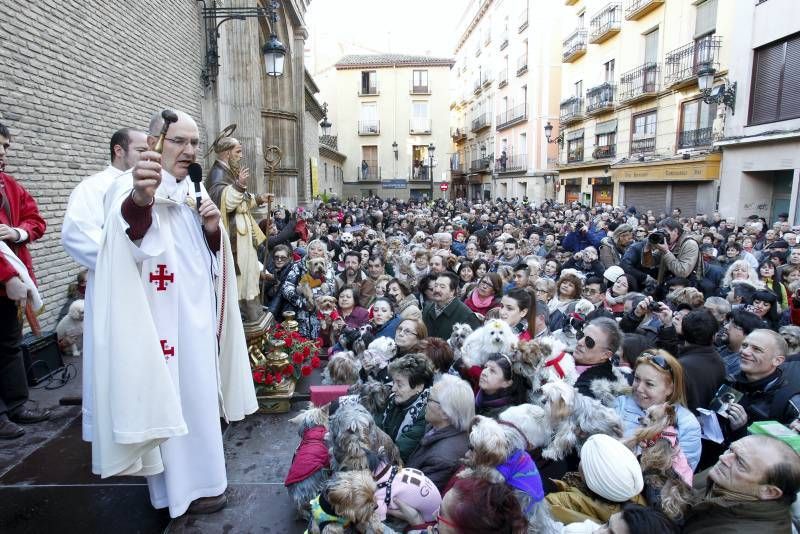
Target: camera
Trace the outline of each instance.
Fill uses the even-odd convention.
[[[665,232],[661,231],[655,231],[648,235],[648,239],[649,243],[653,245],[664,244],[667,242],[667,236]]]
[[[661,304],[660,302],[653,300],[655,301],[651,301],[648,305],[648,310],[652,312],[658,312],[661,308]]]

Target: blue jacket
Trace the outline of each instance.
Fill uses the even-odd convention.
[[[701,427],[694,414],[684,406],[676,404],[678,442],[691,468],[695,471],[701,456]],[[629,396],[620,396],[615,399],[614,407],[623,422],[625,438],[631,437],[640,426],[639,419],[646,413],[636,403],[633,397]]]
[[[607,236],[605,230],[598,230],[593,226],[589,226],[585,233],[576,231],[570,232],[566,235],[562,243],[564,249],[574,252],[578,252],[589,246],[599,247],[603,238]]]
[[[394,340],[395,336],[396,330],[403,318],[398,315],[396,315],[386,323],[383,327],[373,333],[375,338],[384,337],[388,337]]]

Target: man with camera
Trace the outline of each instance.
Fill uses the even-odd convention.
[[[641,287],[645,287],[647,292],[653,293],[657,291],[663,292],[663,284],[668,278],[675,277],[687,278],[694,283],[697,275],[696,271],[700,256],[698,242],[684,230],[679,222],[671,218],[667,218],[660,223],[657,230],[651,233],[645,241],[635,243],[628,247],[620,264],[625,272],[634,276]]]
[[[589,246],[599,247],[601,241],[606,235],[606,231],[586,224],[583,220],[579,219],[575,224],[574,231],[568,233],[565,237],[562,244],[563,248],[574,253],[579,252]]]

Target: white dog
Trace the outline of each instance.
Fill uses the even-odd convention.
[[[483,366],[492,354],[502,353],[507,354],[516,348],[518,339],[508,324],[501,320],[491,320],[470,334],[466,339],[462,348],[462,359],[469,366]]]
[[[550,354],[546,356],[544,366],[541,370],[541,377],[545,383],[557,380],[563,380],[569,384],[574,384],[579,377],[573,356],[567,350],[566,345],[559,340],[551,336],[546,336],[540,341],[544,344],[549,345],[551,349]]]
[[[472,327],[465,323],[455,323],[453,326],[451,335],[448,341],[448,343],[453,351],[455,360],[462,356],[462,349],[466,339],[473,331]]]
[[[79,299],[72,302],[69,308],[67,315],[60,320],[56,328],[57,337],[60,347],[68,354],[75,356],[80,356],[82,352],[83,336],[84,304],[84,299]]]
[[[364,352],[359,356],[363,367],[368,371],[376,370],[386,367],[391,359],[396,355],[397,349],[395,341],[388,337],[383,336],[372,341]]]

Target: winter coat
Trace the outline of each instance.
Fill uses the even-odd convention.
[[[661,258],[657,280],[658,284],[660,285],[671,277],[676,277],[689,278],[697,269],[700,256],[699,251],[699,244],[691,234],[684,232],[679,238],[673,249],[663,254]],[[702,261],[700,265],[702,268]]]
[[[685,380],[687,399],[687,407],[694,412],[700,407],[707,408],[719,387],[725,380],[725,366],[717,351],[711,346],[703,346],[688,344],[678,349],[678,360],[683,368]]]
[[[596,398],[591,388],[593,382],[599,380],[606,380],[614,382],[618,379],[613,372],[613,367],[611,361],[609,360],[605,362],[591,367],[582,372],[574,385],[574,387],[582,394],[589,397]]]
[[[612,237],[606,237],[602,239],[598,252],[599,254],[599,260],[605,269],[620,264],[624,251],[618,248]]]
[[[701,452],[701,426],[692,412],[683,406],[676,404],[676,425],[678,432],[678,442],[689,463],[690,467],[695,470],[700,460]],[[638,405],[631,395],[620,396],[615,399],[614,407],[624,424],[624,438],[630,438],[641,426],[639,420],[646,412]]]
[[[468,323],[474,330],[481,326],[481,322],[477,317],[473,311],[468,308],[465,304],[455,297],[444,309],[440,315],[436,315],[433,301],[426,304],[423,311],[423,320],[427,328],[429,337],[437,337],[445,340],[449,339],[452,333],[453,325],[457,323]]]
[[[800,415],[794,406],[800,406],[800,385],[793,379],[791,369],[787,372],[779,368],[769,376],[750,383],[741,372],[727,382],[731,387],[744,394],[738,403],[744,408],[748,418],[747,425],[735,432],[726,432],[726,442],[731,442],[746,435],[746,426],[754,422],[769,420],[773,420],[787,425]],[[729,429],[728,422],[719,418],[724,431]]]
[[[324,440],[326,429],[324,426],[315,426],[305,430],[300,443],[295,451],[289,471],[286,476],[284,483],[287,486],[304,480],[311,476],[318,471],[329,467],[329,452]]]
[[[402,299],[397,305],[397,314],[404,320],[409,319],[418,321],[422,319],[422,313],[418,305],[419,303],[416,297],[412,294]]]
[[[376,424],[391,437],[399,450],[402,459],[405,463],[412,453],[418,446],[425,432],[425,415],[429,390],[424,390],[423,392],[402,404],[395,403],[394,395],[390,396],[386,409],[376,420]]]
[[[393,339],[395,338],[396,330],[402,320],[400,316],[396,315],[381,327],[373,330],[373,334],[375,338],[383,337],[387,337]]]
[[[406,467],[418,469],[434,482],[442,494],[447,484],[460,465],[460,460],[465,454],[469,448],[469,437],[467,431],[460,431],[451,426],[440,429],[431,429],[421,439],[418,447],[409,457]]]
[[[590,520],[601,523],[607,522],[612,515],[620,511],[625,503],[617,503],[590,496],[579,489],[559,480],[555,481],[559,491],[547,495],[546,499],[550,506],[553,518],[565,524],[580,522]],[[631,502],[646,505],[645,499],[638,494]]]
[[[699,496],[707,496],[705,500],[687,510],[682,532],[686,534],[717,534],[730,532],[740,534],[790,534],[792,530],[790,505],[778,500],[732,501],[726,498],[708,495],[708,486],[712,484],[708,477],[708,469],[695,477],[694,489]]]

